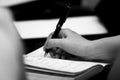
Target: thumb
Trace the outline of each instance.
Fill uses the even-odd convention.
[[[63,44],[64,40],[65,39],[49,39],[46,43],[44,47],[47,49],[48,49],[56,47],[62,48],[61,45]]]

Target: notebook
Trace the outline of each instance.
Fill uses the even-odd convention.
[[[100,71],[102,71],[103,67],[106,65],[105,63],[87,62],[86,61],[73,61],[73,60],[63,60],[63,59],[56,59],[56,58],[51,58],[50,55],[47,55],[46,57],[44,57],[44,51],[43,51],[43,47],[36,50],[26,55],[24,55],[24,63],[25,63],[25,67],[28,72],[27,73],[28,76],[29,76],[29,78],[31,80],[35,78],[37,78],[35,76],[37,76],[39,78],[34,80],[39,80],[40,79],[40,80],[50,80],[51,79],[51,80],[54,79],[54,80],[59,80],[60,79],[60,80],[62,79],[63,80],[65,79],[65,80],[69,80],[68,78],[70,78],[70,80],[74,80],[75,78],[73,78],[74,77],[78,76],[79,75],[83,74],[83,72],[85,73],[84,75],[89,75],[90,78],[90,74],[92,76],[100,72]],[[68,78],[65,78],[66,75]],[[32,74],[32,77],[30,76]],[[59,77],[59,79],[57,77]],[[42,77],[43,79],[41,79]],[[72,77],[73,79],[71,79]],[[87,74],[86,73],[87,72]],[[51,74],[53,74],[51,75]],[[51,78],[51,77],[53,77]],[[88,71],[88,72],[87,71]],[[34,75],[34,76],[33,76]],[[39,77],[38,76],[39,76]],[[87,76],[88,77],[88,76]],[[34,78],[33,78],[34,77]],[[44,77],[44,78],[43,77]],[[55,79],[54,78],[55,78]]]

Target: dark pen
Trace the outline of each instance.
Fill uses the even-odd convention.
[[[58,38],[58,35],[60,31],[62,26],[66,20],[71,9],[71,7],[69,3],[68,3],[66,7],[65,6],[66,9],[64,13],[60,18],[55,30],[51,38]],[[46,56],[50,50],[51,49],[46,49],[45,52],[44,56]]]

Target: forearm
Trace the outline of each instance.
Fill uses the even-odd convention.
[[[24,77],[23,66],[22,55],[24,51],[23,48],[22,42],[19,35],[16,30],[12,22],[12,18],[9,11],[5,8],[0,8],[0,39],[1,37],[0,42],[0,80],[24,80],[19,78],[23,78]]]
[[[92,44],[89,50],[88,51],[90,52],[91,56],[91,59],[97,59],[106,61],[111,62],[114,60],[117,55],[117,54],[120,49],[120,35],[118,36],[105,38],[93,41],[92,42],[91,40]],[[89,51],[90,49],[92,51]]]

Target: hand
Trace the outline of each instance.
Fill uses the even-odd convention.
[[[77,56],[85,58],[88,58],[89,56],[88,52],[86,52],[90,50],[88,50],[90,46],[90,41],[84,38],[75,32],[69,29],[64,29],[62,30],[61,30],[59,34],[59,38],[57,39],[51,39],[52,34],[48,35],[50,36],[48,37],[44,47],[44,50],[48,49],[59,48],[66,52],[71,54]]]

